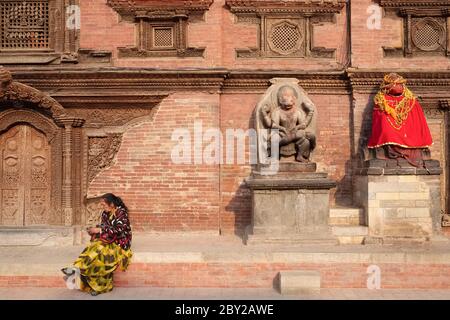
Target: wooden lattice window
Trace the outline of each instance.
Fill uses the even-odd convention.
[[[5,50],[12,49],[10,50],[49,49],[49,1],[0,1],[0,21],[1,29],[0,48]]]
[[[174,28],[172,27],[154,27],[152,31],[153,40],[152,43],[152,47],[155,48],[163,48],[161,49],[169,48],[173,48],[174,46]]]
[[[76,7],[76,1],[54,0],[0,0],[0,64],[43,64],[67,62],[76,62],[78,45],[77,36],[80,31],[76,28],[66,29],[65,25],[67,16],[66,12],[69,7]]]

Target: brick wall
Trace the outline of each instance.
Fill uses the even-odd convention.
[[[82,0],[81,5],[81,17],[80,48],[108,50],[113,51],[113,65],[119,67],[147,67],[169,69],[173,68],[200,67],[204,68],[223,67],[234,69],[255,69],[255,68],[288,70],[301,68],[305,70],[330,69],[342,68],[347,60],[346,29],[346,14],[345,9],[338,15],[335,23],[327,23],[315,27],[313,37],[313,46],[318,47],[337,48],[336,59],[301,59],[297,58],[285,59],[261,58],[251,59],[240,59],[236,58],[235,48],[257,47],[258,37],[258,29],[257,25],[236,24],[234,15],[225,6],[225,0],[215,0],[205,15],[204,21],[190,23],[188,27],[188,47],[206,47],[205,58],[118,58],[117,47],[130,46],[136,46],[137,32],[133,23],[122,21],[118,13],[106,4],[106,0]]]
[[[174,128],[187,128],[193,139],[195,121],[201,121],[204,128],[213,127],[218,127],[218,116],[219,98],[217,94],[199,93],[177,93],[164,100],[155,115],[153,121],[140,124],[128,129],[123,137],[122,143],[114,165],[100,174],[90,185],[87,196],[93,196],[108,192],[113,192],[121,195],[129,207],[133,226],[138,230],[147,230],[168,231],[181,230],[188,231],[217,230],[219,205],[219,173],[217,165],[206,165],[196,164],[192,155],[192,164],[174,164],[171,159],[171,151],[178,141],[171,141]]]
[[[179,91],[163,101],[153,121],[145,122],[131,128],[125,133],[122,146],[112,167],[102,172],[90,185],[88,197],[111,191],[121,194],[130,206],[133,223],[140,230],[179,231],[220,230],[225,233],[242,231],[251,221],[251,196],[243,181],[250,173],[250,165],[184,165],[171,163],[170,151],[176,143],[171,140],[172,129],[182,126],[192,129],[195,120],[202,120],[204,127],[219,127],[224,135],[227,128],[248,130],[252,125],[252,113],[261,94],[251,93],[233,93],[211,94],[196,91],[190,92]],[[336,59],[240,59],[236,57],[235,48],[255,47],[258,40],[258,27],[250,24],[236,24],[235,17],[225,6],[225,0],[215,0],[205,15],[205,21],[189,24],[188,45],[194,47],[206,47],[205,58],[134,58],[118,59],[117,47],[134,45],[136,37],[134,25],[121,20],[118,14],[106,4],[106,0],[82,0],[81,5],[81,24],[80,47],[113,51],[113,65],[120,67],[146,67],[166,69],[195,68],[213,68],[246,69],[251,71],[288,70],[306,71],[311,70],[323,71],[341,69],[349,58],[347,50],[346,8],[337,16],[334,24],[325,23],[314,28],[313,45],[319,47],[337,48]],[[318,127],[318,145],[312,159],[318,164],[318,170],[327,172],[338,184],[336,189],[332,190],[331,206],[352,205],[352,172],[355,157],[360,154],[370,133],[370,121],[373,95],[354,92],[351,96],[325,93],[309,95],[319,110]],[[392,59],[383,57],[382,46],[399,46],[401,42],[401,21],[396,18],[383,17],[381,30],[368,30],[367,25],[367,7],[376,3],[369,0],[353,0],[351,8],[352,60],[353,67],[393,71],[397,68],[434,69],[449,65],[448,58],[404,58]],[[444,128],[443,123],[429,118],[429,123],[435,143],[432,148],[433,157],[444,162],[442,135]]]
[[[171,158],[171,151],[178,143],[172,140],[173,130],[177,128],[187,128],[193,137],[195,123],[201,120],[204,133],[207,128],[219,128],[219,106],[221,119],[220,130],[224,138],[223,152],[225,156],[227,144],[226,129],[248,129],[253,127],[252,113],[261,95],[255,94],[226,94],[222,96],[198,92],[174,94],[164,100],[155,114],[153,119],[131,127],[125,132],[120,150],[113,165],[99,174],[89,186],[88,196],[92,197],[107,192],[114,192],[122,196],[130,208],[130,213],[134,227],[139,230],[180,231],[221,230],[225,233],[242,231],[251,221],[251,195],[244,182],[251,170],[248,160],[248,147],[245,164],[238,164],[235,157],[232,164],[195,164],[193,143],[191,153],[192,164],[175,164]],[[351,204],[351,185],[349,105],[348,96],[330,96],[310,95],[311,99],[318,106],[318,138],[319,144],[312,160],[318,163],[318,170],[328,172],[330,176],[338,182],[338,188],[333,191],[332,204]],[[202,151],[210,143],[203,140]],[[238,141],[234,139],[234,150],[236,150]]]
[[[114,279],[115,286],[120,287],[207,287],[240,288],[271,288],[275,285],[278,272],[285,270],[312,270],[319,271],[321,275],[321,288],[367,288],[367,269],[369,265],[365,263],[324,263],[320,264],[310,263],[171,263],[136,263],[131,265],[126,272],[116,272]],[[378,265],[381,270],[381,289],[448,289],[450,285],[450,266],[445,264],[384,263]],[[65,283],[60,276],[0,276],[0,287],[65,287]]]

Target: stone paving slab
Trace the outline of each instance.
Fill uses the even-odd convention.
[[[116,288],[111,292],[94,297],[86,293],[75,290],[71,290],[63,288],[0,288],[0,300],[113,300],[117,299],[124,300],[412,300],[450,300],[450,290],[395,290],[383,289],[379,290],[357,289],[321,289],[320,292],[288,296],[284,296],[274,289],[236,289],[214,288]]]

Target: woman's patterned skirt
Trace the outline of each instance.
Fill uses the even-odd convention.
[[[111,291],[113,288],[113,272],[119,267],[123,272],[128,268],[133,254],[131,250],[125,250],[115,243],[108,244],[103,242],[100,240],[95,240],[90,243],[83,251],[73,265],[77,269],[79,270],[80,278],[78,282],[81,290],[86,292],[105,293]],[[71,274],[66,271],[74,268],[64,268],[62,271],[67,275]]]

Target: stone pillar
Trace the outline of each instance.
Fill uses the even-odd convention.
[[[386,160],[370,160],[366,162],[367,168],[359,170],[359,174],[355,179],[355,199],[361,207],[365,208],[366,216],[366,222],[369,228],[369,234],[364,243],[386,243],[400,241],[417,241],[422,242],[435,239],[441,232],[441,209],[440,176],[442,172],[438,161],[433,160],[425,161],[428,169],[409,167],[386,167]]]

